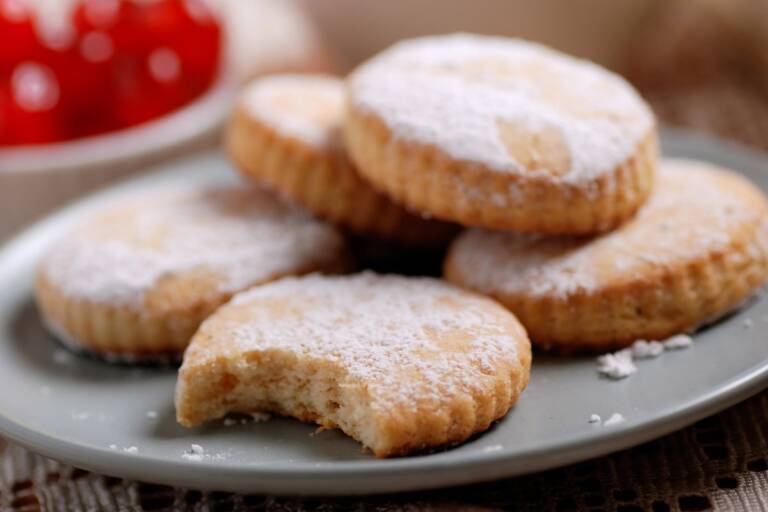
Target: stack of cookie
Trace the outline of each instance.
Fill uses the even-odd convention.
[[[657,340],[694,328],[741,303],[761,286],[768,274],[765,201],[761,193],[741,177],[700,162],[659,160],[657,127],[650,109],[626,81],[603,68],[525,41],[453,34],[401,42],[362,65],[345,82],[331,77],[276,77],[258,82],[246,93],[229,130],[229,152],[245,174],[269,185],[323,217],[357,230],[412,241],[445,240],[450,222],[469,227],[451,246],[444,268],[448,281],[495,298],[518,316],[538,347],[564,352],[603,351],[626,346],[639,339]]]
[[[465,440],[507,413],[528,383],[532,344],[559,352],[600,351],[626,346],[639,339],[657,340],[694,328],[730,310],[752,295],[768,279],[768,203],[756,188],[732,172],[695,162],[658,160],[656,121],[645,103],[623,79],[599,67],[524,41],[457,34],[402,42],[365,63],[345,80],[324,76],[275,76],[256,81],[244,92],[227,130],[226,149],[239,171],[260,188],[164,190],[114,207],[65,239],[44,261],[38,279],[38,303],[51,330],[72,345],[120,358],[185,352],[175,397],[179,422],[190,427],[232,412],[273,412],[341,429],[383,457]],[[353,269],[343,235],[346,231],[417,247],[445,247],[461,226],[468,228],[451,243],[444,264],[445,280],[376,275],[326,276]]]

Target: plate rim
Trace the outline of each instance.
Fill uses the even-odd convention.
[[[430,490],[528,474],[568,465],[623,450],[666,435],[731,406],[763,390],[768,384],[768,360],[713,391],[684,406],[671,408],[650,422],[633,421],[631,427],[609,432],[602,430],[567,441],[549,445],[543,449],[533,449],[513,455],[473,452],[462,455],[460,460],[441,461],[440,454],[411,457],[333,462],[300,469],[282,464],[259,464],[235,466],[220,466],[208,461],[198,462],[173,461],[97,448],[77,442],[52,438],[18,424],[0,412],[0,433],[12,441],[34,452],[99,474],[197,489],[247,493],[260,492],[272,494],[311,495],[359,495]],[[333,482],[338,479],[358,475],[363,471],[373,482],[367,482],[365,489],[348,488],[340,492],[341,487]],[[255,480],[253,485],[240,485],[243,478]],[[422,480],[410,481],[406,477],[418,475]],[[532,455],[538,455],[539,462],[531,462]],[[525,467],[520,467],[520,459],[526,459]],[[599,446],[592,445],[594,440],[600,440]],[[505,465],[516,460],[517,464]]]
[[[275,494],[325,495],[387,493],[430,489],[473,483],[535,472],[570,464],[625,449],[665,435],[733,405],[768,387],[768,357],[757,364],[684,403],[665,408],[650,420],[633,419],[614,431],[596,430],[554,443],[511,454],[503,452],[472,452],[443,457],[451,451],[429,455],[380,460],[372,459],[309,464],[297,468],[295,463],[243,464],[236,466],[223,466],[207,461],[195,462],[154,458],[143,453],[135,455],[42,434],[32,426],[20,424],[0,410],[0,433],[12,441],[33,451],[97,473],[191,488],[240,492],[264,492]],[[69,216],[87,203],[121,191],[155,174],[151,173],[121,181],[113,186],[74,202],[25,229],[0,247],[0,261],[10,260],[15,248],[24,246],[49,225]],[[694,144],[708,154],[728,152],[733,160],[741,160],[747,167],[768,167],[768,158],[757,151],[710,136],[678,129],[664,128],[662,138],[674,144]],[[344,487],[343,478],[366,474],[366,486]],[[158,170],[175,166],[182,160],[157,166]],[[9,271],[0,268],[0,277]]]

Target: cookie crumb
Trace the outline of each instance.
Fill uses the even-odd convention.
[[[619,351],[599,356],[597,360],[598,366],[598,372],[602,375],[610,379],[615,380],[623,379],[636,372],[637,368],[634,364],[632,358],[632,349],[624,349]]]
[[[130,446],[128,447],[124,447],[123,450],[124,452],[134,454],[138,453],[139,449],[135,446]]]
[[[190,448],[182,454],[182,457],[187,460],[194,461],[202,461],[204,456],[204,450],[202,446],[198,444],[191,444]]]
[[[644,359],[655,358],[662,354],[664,350],[664,346],[658,341],[637,340],[631,347],[632,357],[636,359]]]
[[[601,423],[601,417],[597,414],[591,414],[589,418],[589,423],[593,424],[597,424]]]
[[[662,342],[664,346],[665,350],[674,350],[683,349],[687,348],[691,346],[693,341],[689,335],[684,334],[680,334],[671,337],[666,340]]]
[[[599,356],[597,360],[599,374],[613,380],[619,380],[637,372],[638,368],[634,365],[634,360],[655,358],[661,355],[664,351],[688,348],[693,342],[691,336],[684,334],[679,334],[662,341],[637,340],[630,347],[611,353]],[[750,319],[750,328],[752,323]]]
[[[625,420],[624,416],[621,413],[615,412],[603,423],[603,426],[611,426],[619,424],[624,422]]]

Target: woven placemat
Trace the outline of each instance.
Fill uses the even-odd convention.
[[[764,392],[747,401],[684,430],[636,448],[561,469],[487,484],[438,491],[375,497],[309,499],[194,491],[125,480],[96,474],[66,466],[0,440],[0,510],[32,511],[149,510],[215,511],[234,510],[307,511],[343,510],[402,511],[522,510],[652,512],[716,510],[768,510],[768,392]],[[728,18],[700,6],[723,3],[710,0],[693,8],[690,1],[665,2],[665,8],[647,21],[647,29],[638,36],[628,55],[625,73],[642,90],[663,122],[696,128],[768,150],[768,97],[756,77],[766,73],[750,73],[740,55],[744,55],[745,39]],[[750,0],[739,0],[731,5],[749,4]]]

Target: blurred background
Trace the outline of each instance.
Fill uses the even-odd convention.
[[[569,53],[596,61],[626,76],[647,97],[663,123],[692,127],[760,148],[768,148],[768,3],[764,0],[625,0],[616,3],[599,0],[389,0],[385,2],[372,0],[0,0],[0,240],[41,214],[86,191],[174,156],[214,144],[238,88],[253,77],[275,72],[328,72],[344,74],[364,59],[398,39],[426,34],[464,31],[515,36],[540,41]]]

